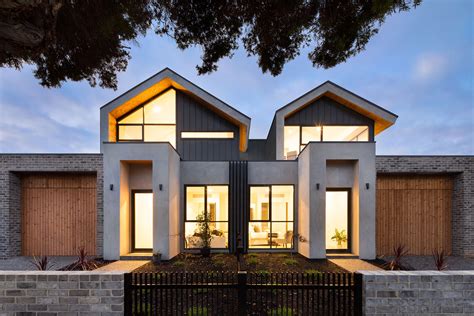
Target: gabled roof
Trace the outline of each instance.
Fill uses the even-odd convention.
[[[284,118],[300,110],[322,96],[326,96],[359,113],[374,120],[375,124],[375,134],[377,134],[394,124],[398,116],[395,114],[381,107],[330,81],[326,81],[312,90],[277,110],[274,117]]]
[[[171,87],[184,92],[201,100],[212,110],[238,126],[240,130],[240,150],[245,152],[247,148],[251,119],[247,116],[186,79],[169,68],[165,68],[108,103],[101,107],[101,111],[105,111],[115,118],[119,117],[163,91]]]

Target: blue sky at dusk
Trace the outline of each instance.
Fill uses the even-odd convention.
[[[377,35],[372,38],[365,51],[345,63],[328,70],[313,68],[307,57],[308,50],[303,51],[299,57],[285,66],[282,74],[277,77],[261,73],[255,57],[247,57],[244,50],[237,51],[232,59],[225,59],[220,62],[218,72],[198,77],[195,67],[201,61],[199,48],[180,51],[171,39],[158,37],[153,33],[138,39],[139,46],[132,45],[131,58],[127,71],[119,74],[119,87],[117,91],[89,87],[87,82],[69,82],[56,89],[42,88],[33,75],[31,66],[26,66],[20,71],[6,68],[0,70],[0,152],[99,152],[99,107],[165,67],[169,67],[196,84],[251,117],[251,138],[266,138],[274,111],[325,81],[330,80],[397,114],[399,118],[395,125],[376,137],[378,154],[474,154],[474,96],[473,92],[474,60],[474,1],[425,0],[418,9],[389,16]]]

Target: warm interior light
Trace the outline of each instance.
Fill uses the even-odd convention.
[[[339,245],[337,240],[331,239],[336,233],[336,228],[341,234],[344,229],[344,233],[349,239],[347,223],[348,224],[348,191],[327,191],[326,194],[326,249],[341,249],[343,250],[348,248],[348,241],[342,242]]]
[[[153,193],[134,193],[134,226],[135,234],[134,238],[135,242],[134,247],[136,249],[153,249]]]

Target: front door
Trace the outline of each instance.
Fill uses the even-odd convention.
[[[327,252],[350,252],[350,189],[327,189],[326,196],[326,222],[325,226],[326,234],[326,246]]]
[[[153,248],[153,194],[151,190],[134,190],[132,193],[132,251],[151,251]]]

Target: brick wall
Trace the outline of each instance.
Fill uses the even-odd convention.
[[[35,172],[97,172],[97,254],[102,256],[103,238],[103,179],[102,154],[0,154],[0,258],[21,255],[21,174]]]
[[[123,315],[124,295],[123,273],[103,272],[54,272],[50,271],[40,272],[15,272],[1,272],[0,277],[0,314],[43,314],[53,315],[58,314],[71,315],[84,314]]]
[[[376,156],[376,163],[377,173],[434,173],[438,174],[442,173],[451,174],[454,178],[454,187],[452,217],[453,254],[456,255],[474,257],[474,156]]]
[[[474,315],[474,271],[449,271],[445,272],[431,271],[363,271],[363,293],[363,307],[365,315],[394,315],[398,314],[411,315],[427,315],[438,314],[447,315],[454,314],[459,315],[463,314],[468,315]]]

